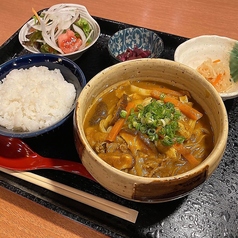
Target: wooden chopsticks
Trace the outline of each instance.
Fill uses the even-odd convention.
[[[30,172],[20,172],[3,168],[0,168],[0,172],[1,171],[10,175],[21,179],[49,190],[67,197],[77,201],[95,208],[102,211],[133,223],[135,223],[138,215],[138,211],[126,207],[118,204],[96,196],[79,190],[52,180],[35,174]]]

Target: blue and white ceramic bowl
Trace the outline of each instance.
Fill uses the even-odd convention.
[[[108,44],[108,50],[110,54],[116,62],[120,62],[120,60],[116,57],[120,54],[124,53],[128,49],[133,49],[136,47],[143,50],[149,50],[151,53],[149,57],[150,58],[159,58],[159,57],[162,53],[164,49],[164,44],[162,39],[154,32],[150,30],[143,28],[136,28],[132,27],[130,28],[126,28],[117,32],[109,39]]]

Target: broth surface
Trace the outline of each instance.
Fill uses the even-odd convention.
[[[108,89],[97,97],[87,112],[84,123],[84,128],[85,134],[90,145],[100,158],[115,168],[134,175],[146,177],[167,177],[177,175],[190,170],[200,164],[209,154],[213,148],[213,132],[208,118],[203,110],[191,97],[188,91],[181,90],[164,84],[160,84],[150,81],[125,81],[109,89]]]

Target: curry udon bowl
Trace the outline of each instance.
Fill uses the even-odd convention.
[[[92,78],[82,91],[77,101],[76,108],[74,114],[74,132],[76,148],[84,166],[99,183],[108,190],[117,195],[126,199],[139,202],[152,203],[164,202],[180,198],[186,195],[192,190],[207,180],[217,167],[223,156],[226,146],[228,134],[228,122],[226,110],[223,102],[221,98],[214,88],[198,73],[189,67],[179,63],[172,61],[160,59],[139,59],[126,62],[120,63],[105,69]],[[211,152],[199,165],[192,169],[179,175],[160,178],[153,178],[137,176],[124,172],[113,167],[100,158],[91,147],[84,130],[85,116],[92,104],[94,99],[104,91],[120,81],[128,80],[133,81],[145,81],[152,80],[164,84],[164,83],[184,90],[188,90],[193,98],[203,109],[207,115],[212,128],[214,145]]]

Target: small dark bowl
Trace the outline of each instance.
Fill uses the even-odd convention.
[[[22,138],[26,138],[35,137],[52,130],[56,128],[65,122],[69,118],[73,111],[75,107],[77,99],[82,89],[86,84],[86,79],[84,74],[77,64],[71,60],[67,58],[55,55],[47,54],[29,54],[24,56],[18,57],[6,62],[0,66],[0,82],[5,78],[8,73],[14,69],[22,69],[20,68],[26,69],[35,66],[46,66],[51,70],[55,69],[59,69],[66,81],[73,84],[76,90],[76,97],[72,107],[65,117],[60,120],[54,124],[50,126],[36,131],[30,132],[25,132],[10,130],[0,125],[0,135],[12,137]]]
[[[147,57],[150,58],[159,58],[159,57],[162,53],[164,49],[164,44],[162,39],[154,32],[150,30],[143,28],[138,28],[130,27],[132,28],[127,28],[119,31],[117,32],[112,36],[110,38],[108,42],[108,49],[109,53],[113,59],[114,63],[122,62],[121,61],[117,56],[127,51],[127,49],[132,49],[132,50],[136,47],[144,51],[148,50],[152,53]]]

